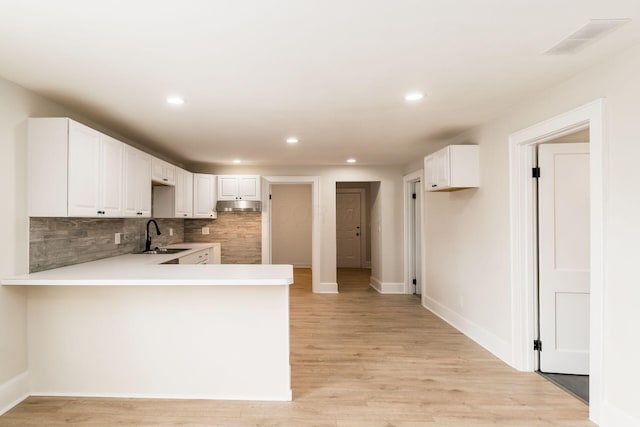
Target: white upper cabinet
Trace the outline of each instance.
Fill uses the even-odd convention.
[[[218,191],[217,200],[260,200],[260,176],[256,175],[218,175]]]
[[[175,186],[171,186],[161,185],[153,187],[153,216],[159,218],[189,218],[193,217],[193,174],[185,170],[175,167]]]
[[[176,167],[169,163],[153,156],[152,161],[152,179],[154,182],[161,183],[167,185],[175,185],[176,181]]]
[[[479,159],[479,146],[475,145],[450,145],[424,158],[425,191],[452,191],[465,188],[479,187],[480,182]]]
[[[70,121],[68,137],[68,217],[122,217],[122,200],[123,158],[124,144],[108,136],[76,122]]]
[[[151,178],[152,158],[151,156],[141,151],[129,146],[125,146],[124,155],[124,198],[123,215],[126,217],[151,217],[151,196],[152,182]]]
[[[215,218],[215,205],[217,200],[216,193],[216,176],[207,174],[193,174],[193,218]]]
[[[185,170],[175,167],[175,211],[176,217],[193,217],[193,174]]]

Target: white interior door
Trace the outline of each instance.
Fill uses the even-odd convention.
[[[360,193],[337,193],[336,204],[336,223],[337,253],[337,268],[361,268],[361,206]]]
[[[589,371],[590,269],[589,163],[589,143],[570,143],[566,144],[543,144],[538,147],[538,162],[540,169],[540,177],[538,181],[539,231],[539,276],[540,338],[542,345],[540,356],[540,370],[544,372],[587,375]]]

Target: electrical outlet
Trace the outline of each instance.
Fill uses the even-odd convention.
[[[116,245],[119,245],[121,242],[121,234],[119,233],[115,233],[115,237],[114,240]]]
[[[209,227],[202,227],[202,231],[201,229],[203,235],[208,235],[210,230],[209,231]]]
[[[173,236],[174,232],[173,228],[169,228],[169,236]]]

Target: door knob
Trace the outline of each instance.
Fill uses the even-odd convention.
[[[360,233],[356,233],[357,238],[359,235],[360,237]]]

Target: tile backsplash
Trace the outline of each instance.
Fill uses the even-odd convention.
[[[262,263],[261,245],[262,221],[260,212],[219,212],[216,220],[204,219],[197,219],[185,220],[185,242],[221,242],[222,264],[258,264]],[[209,227],[209,235],[202,234],[202,227]]]
[[[131,253],[144,250],[145,240],[145,229],[148,219],[136,218],[127,219],[61,218],[30,218],[30,237],[29,260],[30,272],[34,272]],[[152,230],[153,246],[184,242],[184,219],[157,219],[162,234],[156,237]],[[121,233],[121,244],[117,245],[114,242],[115,233]],[[169,235],[169,228],[173,228],[173,236]]]
[[[145,229],[148,218],[133,218],[129,219],[115,218],[50,218],[32,217],[30,222],[29,268],[31,273],[136,252],[144,250],[145,236]],[[221,242],[222,264],[261,264],[261,213],[250,213],[220,212],[217,220],[203,219],[157,219],[162,235],[156,237],[152,230],[153,246],[161,246],[174,243],[191,242]],[[121,244],[116,245],[114,241],[115,233],[121,233]],[[202,227],[208,227],[210,231],[208,235],[202,234]],[[173,236],[169,235],[169,228],[173,228]]]

